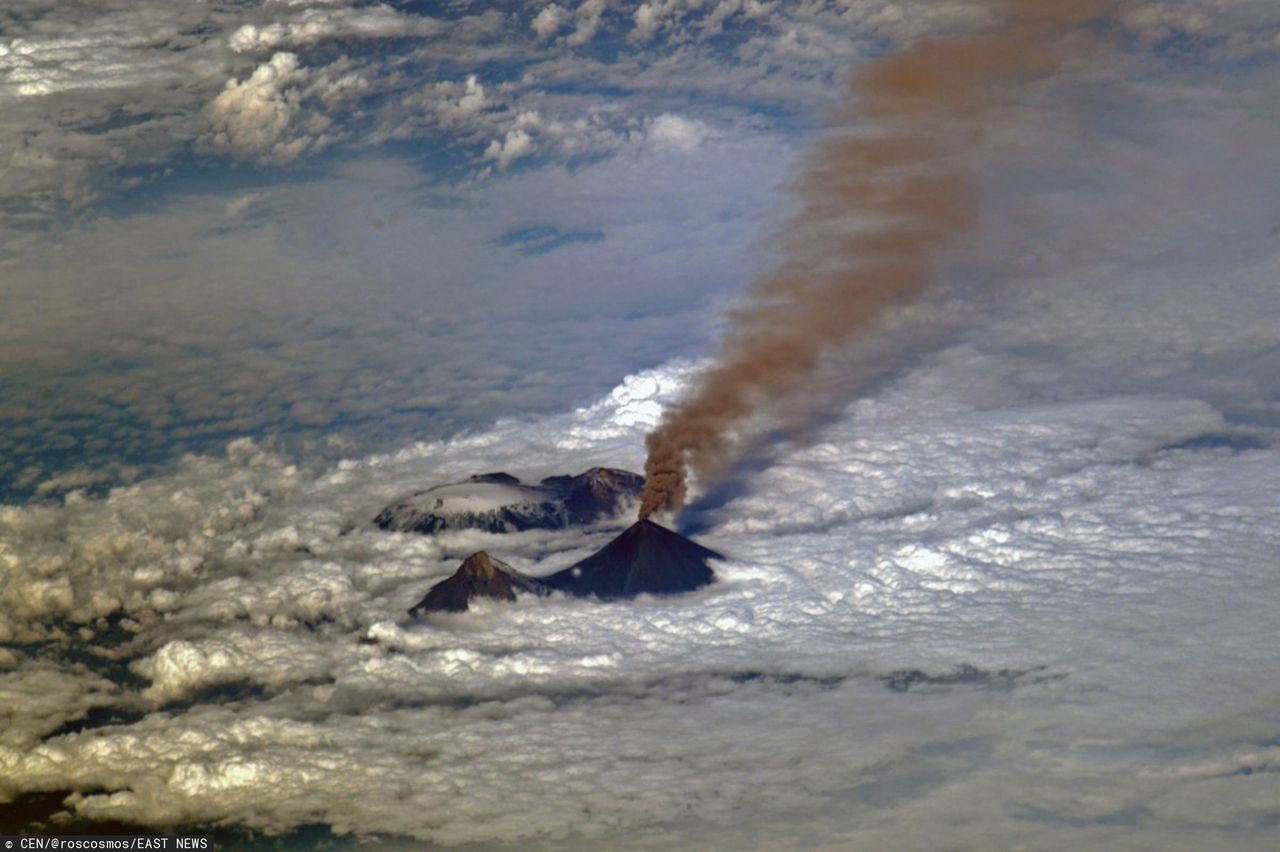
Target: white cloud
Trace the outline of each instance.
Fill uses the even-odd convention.
[[[504,169],[517,160],[531,155],[536,147],[533,138],[527,130],[521,126],[507,132],[502,141],[492,140],[484,153],[485,159],[496,161],[499,167]],[[531,123],[536,123],[536,115]]]
[[[339,86],[341,98],[309,93],[304,125],[268,148],[265,161],[281,163],[337,145],[363,147],[395,140],[421,140],[469,151],[478,165],[495,131],[495,117],[478,112],[469,122],[440,125],[440,110],[420,97],[438,83],[462,76],[526,81],[489,87],[490,101],[512,114],[536,110],[565,125],[609,115],[614,133],[625,136],[644,115],[688,107],[687,96],[699,97],[700,118],[777,108],[807,121],[829,104],[838,78],[853,64],[891,45],[930,35],[970,30],[986,18],[985,3],[965,1],[906,5],[888,0],[858,3],[658,0],[632,6],[612,6],[603,0],[537,6],[517,16],[473,5],[438,19],[413,15],[384,4],[324,2],[241,4],[149,0],[104,8],[14,0],[12,24],[0,41],[0,103],[6,115],[0,146],[14,162],[0,162],[0,200],[27,215],[49,216],[69,206],[84,206],[128,182],[160,180],[199,141],[227,130],[207,108],[229,83],[241,86],[272,53],[291,53],[318,77],[312,84]],[[1191,55],[1239,60],[1273,53],[1280,26],[1270,0],[1165,0],[1160,3],[1122,3],[1116,15],[1121,27],[1152,52],[1168,44]],[[337,63],[329,51],[335,40],[388,39],[377,51],[346,51],[326,80],[319,67]],[[613,59],[582,55],[580,48],[598,40],[604,32],[630,37]],[[226,138],[217,152],[262,161],[264,149],[247,138],[243,147]],[[592,92],[597,85],[621,93],[605,106]],[[553,82],[566,84],[577,96],[541,88]],[[547,158],[579,156],[575,150],[552,149]]]
[[[225,211],[227,217],[234,218],[239,216],[270,197],[270,193],[265,191],[254,191],[236,197],[226,202]]]
[[[27,658],[20,653],[6,651],[4,664],[0,664],[0,677],[0,748],[15,750],[30,749],[65,723],[82,717],[93,708],[111,706],[119,701],[121,691],[118,685],[91,673],[83,666],[65,665]]]
[[[278,23],[265,26],[260,28],[252,24],[245,24],[233,33],[227,42],[233,51],[240,53],[254,50],[269,49],[273,48],[285,41],[288,30],[284,25]]]
[[[487,96],[485,87],[479,81],[476,75],[469,75],[462,84],[450,83],[441,83],[436,85],[437,92],[430,98],[439,114],[441,125],[445,127],[468,127],[482,113],[493,106],[493,101]]]
[[[702,145],[709,133],[708,127],[699,121],[668,113],[665,113],[654,118],[649,124],[646,131],[646,141],[652,146],[682,151],[691,151]]]
[[[649,3],[641,3],[633,13],[634,29],[630,37],[639,41],[647,41],[653,37],[661,26],[662,19],[661,4]]]
[[[929,381],[902,382],[854,406],[813,445],[792,449],[712,517],[702,540],[730,554],[716,585],[688,597],[610,605],[556,598],[490,606],[432,624],[410,624],[403,612],[476,541],[381,533],[363,522],[389,497],[480,469],[504,468],[528,477],[594,463],[639,464],[644,432],[691,377],[689,365],[634,376],[603,400],[574,412],[304,472],[247,441],[96,501],[3,510],[4,613],[12,630],[26,636],[58,616],[96,631],[95,594],[116,601],[133,625],[127,653],[149,685],[133,693],[70,663],[18,661],[0,679],[11,723],[0,743],[0,795],[35,789],[83,789],[68,804],[81,816],[158,825],[221,820],[276,832],[319,821],[342,832],[402,835],[426,841],[655,848],[789,845],[800,823],[814,843],[876,845],[887,837],[926,838],[948,832],[962,844],[1068,842],[1082,830],[1106,846],[1173,842],[1190,832],[1203,844],[1253,846],[1265,833],[1275,749],[1258,743],[1274,721],[1276,662],[1256,631],[1277,616],[1267,557],[1280,542],[1270,485],[1280,468],[1275,448],[1235,450],[1194,441],[1230,429],[1210,406],[1190,399],[1135,397],[981,410],[956,397],[939,405]],[[558,569],[608,536],[533,533],[488,537],[483,545],[535,573]],[[140,720],[40,741],[91,707],[132,709]],[[14,589],[65,579],[71,598],[14,606]],[[205,691],[239,684],[266,691],[228,704]],[[954,810],[982,807],[982,828],[955,825]],[[154,713],[174,699],[194,707]]]
[[[589,42],[595,37],[601,26],[603,14],[606,8],[606,0],[583,0],[574,13],[575,26],[573,32],[568,35],[565,40],[569,46],[581,46]]]
[[[403,14],[385,5],[333,10],[309,8],[293,19],[264,25],[244,24],[231,34],[227,43],[236,53],[273,51],[283,47],[293,48],[308,47],[326,39],[347,38],[405,38],[429,36],[440,32],[443,27],[441,23],[432,19]]]
[[[388,141],[426,140],[470,153],[473,163],[484,163],[484,147],[496,136],[501,144],[511,117],[538,110],[552,127],[591,125],[617,140],[626,137],[640,116],[654,112],[651,93],[633,104],[625,97],[605,103],[589,92],[548,94],[539,84],[545,70],[580,81],[590,78],[625,90],[641,57],[623,56],[612,66],[574,54],[608,26],[607,5],[592,1],[568,7],[542,6],[527,32],[510,30],[514,20],[491,9],[438,20],[413,16],[382,5],[272,4],[252,9],[180,0],[172,3],[142,3],[89,16],[78,6],[32,8],[0,43],[0,102],[5,103],[8,163],[0,163],[0,198],[25,215],[49,216],[68,206],[86,206],[101,197],[100,189],[165,182],[166,167],[192,149],[267,164],[285,164],[336,145],[375,146]],[[336,39],[395,39],[375,53],[348,51],[335,60],[326,47]],[[548,159],[599,155],[609,148],[577,142],[547,147]],[[293,73],[307,77],[282,88],[277,54],[296,56]],[[460,68],[464,81],[474,76],[480,89],[457,97],[451,88]],[[507,80],[522,66],[532,70],[517,81],[489,87],[488,75]],[[539,48],[540,32],[548,37],[571,28],[557,43]],[[673,91],[667,80],[663,86],[644,84],[646,92]],[[704,86],[719,77],[703,75]]]
[[[675,31],[691,17],[706,12],[698,21],[693,31],[679,32],[677,40],[682,41],[698,32],[717,33],[721,31],[725,23],[739,16],[747,21],[766,19],[777,11],[780,3],[755,0],[720,0],[712,4],[699,0],[650,0],[639,5],[632,16],[634,26],[628,37],[632,42],[647,43],[660,31]]]
[[[546,40],[557,34],[564,25],[568,17],[568,11],[554,2],[541,9],[531,22],[531,26],[539,39]]]
[[[209,107],[214,131],[212,143],[215,147],[232,152],[239,156],[259,159],[265,162],[287,162],[295,159],[314,143],[312,139],[291,130],[295,119],[301,111],[299,85],[306,80],[307,72],[300,69],[297,56],[287,52],[278,52],[268,61],[258,66],[244,81],[230,80]]]
[[[457,101],[457,109],[465,115],[472,115],[484,109],[488,105],[483,85],[479,84],[476,75],[470,75],[465,82],[465,94]]]

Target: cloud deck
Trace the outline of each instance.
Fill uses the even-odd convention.
[[[636,376],[599,404],[559,417],[506,423],[489,432],[306,473],[247,442],[96,500],[4,509],[5,632],[13,646],[0,679],[9,715],[0,755],[5,793],[78,789],[77,814],[159,826],[227,821],[276,832],[319,821],[338,831],[457,843],[596,841],[639,848],[671,842],[672,825],[714,847],[792,838],[793,822],[824,844],[952,835],[964,845],[1091,838],[1121,848],[1133,827],[1178,849],[1211,839],[1261,849],[1275,795],[1276,661],[1258,631],[1275,622],[1276,508],[1266,486],[1280,470],[1275,449],[1196,441],[1225,428],[1220,414],[1201,402],[1152,397],[922,414],[908,385],[884,394],[815,445],[793,448],[716,517],[702,540],[730,554],[717,583],[687,597],[602,605],[559,597],[477,606],[445,627],[410,624],[403,611],[481,541],[520,568],[543,572],[579,559],[609,533],[447,534],[436,539],[348,525],[406,483],[500,465],[534,474],[587,460],[634,464],[642,434],[688,372],[676,370]],[[115,639],[133,682],[120,678],[116,661],[71,652],[118,607],[130,623]],[[135,721],[46,738],[60,724],[100,706],[132,709]],[[903,670],[920,672],[909,688],[889,688]]]

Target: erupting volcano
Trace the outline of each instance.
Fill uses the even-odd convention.
[[[641,520],[634,524],[593,555],[542,580],[551,589],[578,596],[594,596],[605,600],[634,597],[640,594],[669,594],[694,590],[713,581],[714,575],[706,561],[720,558],[724,556],[649,520]]]
[[[936,278],[938,251],[977,222],[980,210],[971,171],[986,134],[1003,119],[998,109],[1034,81],[1047,76],[1089,40],[1065,38],[1100,18],[1110,4],[1104,0],[1003,0],[992,28],[968,38],[924,42],[865,67],[852,80],[829,135],[804,160],[799,182],[800,210],[777,235],[783,253],[778,267],[751,286],[714,365],[701,376],[689,398],[668,412],[649,438],[640,519],[660,510],[679,511],[685,500],[690,471],[706,486],[724,476],[758,429],[794,431],[855,395],[867,371],[853,367],[831,398],[813,383],[826,357],[871,332],[888,308],[918,298]]]
[[[988,30],[965,38],[924,42],[867,66],[853,76],[831,132],[804,160],[799,183],[801,207],[778,235],[782,251],[778,266],[750,287],[714,364],[697,379],[690,395],[667,412],[646,440],[648,452],[638,522],[594,555],[558,573],[534,581],[537,590],[609,599],[687,591],[713,581],[707,560],[719,555],[649,520],[656,511],[678,512],[685,504],[691,472],[706,486],[725,475],[757,435],[778,430],[785,435],[854,395],[868,370],[856,364],[834,393],[812,387],[827,357],[872,332],[890,307],[917,298],[935,282],[942,248],[975,224],[980,212],[973,171],[983,140],[1003,118],[1000,108],[1089,44],[1087,27],[1101,19],[1111,3],[1106,0],[1001,0]],[[523,580],[500,583],[505,597]]]

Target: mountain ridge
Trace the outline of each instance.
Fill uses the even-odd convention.
[[[534,529],[560,529],[591,524],[617,515],[626,503],[638,496],[645,478],[630,471],[596,466],[576,475],[547,476],[536,485],[529,485],[505,472],[478,474],[461,481],[431,487],[384,507],[372,521],[383,530],[429,534],[452,530],[471,529],[494,533],[517,532]]]
[[[480,598],[515,601],[521,591],[543,596],[558,592],[572,596],[611,601],[634,598],[641,594],[670,595],[691,592],[715,581],[715,573],[706,562],[724,555],[646,519],[634,523],[593,554],[564,569],[543,577],[526,575],[481,551],[468,557],[454,574],[432,587],[420,603],[408,612],[415,617],[431,612],[464,612],[471,601]]]

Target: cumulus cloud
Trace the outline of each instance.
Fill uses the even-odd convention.
[[[488,97],[510,117],[535,109],[564,124],[607,118],[615,134],[625,136],[644,116],[688,107],[686,95],[696,95],[706,121],[736,110],[765,110],[810,122],[831,101],[832,85],[854,62],[915,38],[971,28],[984,20],[986,5],[975,1],[906,5],[888,0],[853,4],[659,0],[624,8],[599,0],[543,5],[510,15],[480,3],[433,19],[381,4],[310,2],[253,5],[157,0],[96,8],[18,0],[11,25],[0,39],[0,100],[7,116],[0,145],[12,162],[0,162],[0,200],[28,215],[46,216],[97,201],[105,190],[127,189],[130,181],[162,179],[197,143],[217,139],[214,150],[232,157],[279,163],[338,145],[362,147],[407,139],[467,151],[477,172],[486,168],[485,150],[501,129],[490,115],[442,126],[434,118],[446,112],[425,101],[435,84],[473,74],[489,87]],[[1196,0],[1168,0],[1160,3],[1121,3],[1116,20],[1149,54],[1175,50],[1196,62],[1208,57],[1237,61],[1274,54],[1280,25],[1268,0],[1205,4]],[[323,84],[321,68],[334,64],[327,80],[346,94],[333,99],[313,90],[302,123],[277,140],[266,121],[267,139],[231,136],[225,114],[208,107],[229,85],[242,86],[280,53],[290,53]],[[584,50],[609,33],[622,47],[608,60]],[[549,157],[579,157],[577,150],[554,148]],[[595,88],[624,94],[602,104]],[[358,41],[383,40],[377,51],[358,49]],[[338,44],[353,44],[336,63],[332,54]],[[273,115],[287,110],[262,104]]]
[[[633,14],[635,26],[630,38],[640,41],[647,41],[653,37],[660,25],[660,13],[655,9],[654,4],[642,3]]]
[[[0,727],[0,748],[15,750],[30,749],[63,725],[81,718],[94,709],[119,703],[121,690],[119,685],[91,672],[86,666],[53,662],[29,658],[24,655],[6,650],[4,660],[0,664]]]
[[[490,103],[486,97],[484,86],[478,82],[476,75],[469,75],[465,82],[463,94],[458,99],[453,107],[454,111],[462,117],[470,117],[483,110]]]
[[[606,0],[582,0],[574,14],[574,30],[564,39],[569,46],[581,46],[591,41],[599,31],[606,6]]]
[[[659,148],[667,148],[680,151],[691,151],[699,147],[708,135],[709,130],[706,125],[699,121],[668,113],[665,113],[654,118],[648,125],[645,138],[649,144]]]
[[[226,202],[225,211],[227,216],[233,218],[241,215],[269,197],[269,193],[265,191],[255,191],[238,196]]]
[[[699,19],[697,29],[706,32],[719,32],[727,21],[737,18],[748,20],[766,19],[777,11],[780,3],[755,0],[721,0],[713,4],[707,4],[700,0],[654,0],[640,4],[632,14],[634,26],[628,37],[633,42],[648,43],[659,31],[675,29],[690,16],[705,12],[704,16]],[[811,14],[815,9],[805,10]]]
[[[517,160],[531,155],[535,149],[533,138],[525,128],[518,127],[507,132],[503,140],[493,140],[486,149],[484,155],[485,159],[495,160],[500,168],[506,168],[512,163]]]
[[[561,6],[555,3],[550,3],[541,9],[531,22],[531,27],[540,39],[547,39],[557,34],[564,25],[569,16],[568,12]]]
[[[605,104],[589,93],[547,92],[542,83],[605,76],[601,84],[628,89],[639,56],[607,66],[573,54],[608,26],[607,5],[591,1],[570,7],[546,6],[528,20],[529,30],[511,29],[517,21],[490,10],[433,20],[375,4],[275,3],[252,9],[196,3],[132,4],[83,19],[80,7],[33,7],[0,43],[0,98],[5,102],[8,162],[0,164],[0,196],[7,209],[44,217],[111,197],[110,191],[165,180],[167,167],[192,149],[265,164],[293,162],[336,145],[375,146],[391,140],[417,140],[466,151],[478,170],[484,169],[486,147],[496,138],[502,145],[517,116],[537,111],[555,128],[587,127],[611,144],[557,143],[542,151],[548,158],[594,156],[614,150],[653,104],[619,100]],[[351,50],[334,59],[330,44],[369,39],[393,40],[375,52]],[[460,68],[464,85],[477,87],[456,95],[453,89]],[[535,46],[567,28],[567,34],[553,45]],[[516,133],[509,156],[521,150],[524,140]],[[512,81],[499,86],[486,83],[492,78]],[[75,39],[57,35],[61,30],[76,32]]]
[[[287,162],[295,159],[318,141],[290,130],[301,109],[299,85],[307,79],[307,72],[299,68],[297,55],[279,51],[243,81],[231,80],[213,102],[210,109],[214,132],[212,145],[248,158],[255,158],[265,162]]]

